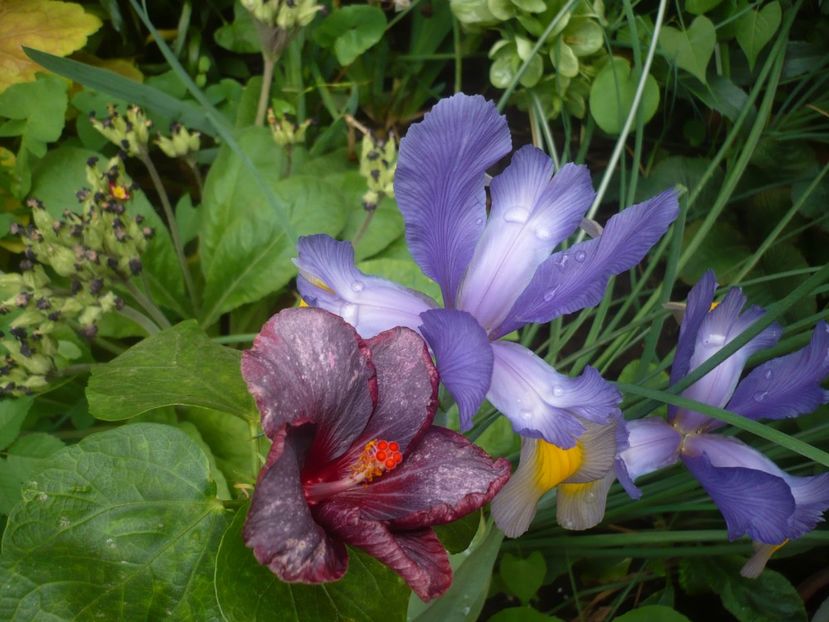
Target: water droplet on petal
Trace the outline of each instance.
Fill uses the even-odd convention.
[[[580,250],[575,253],[574,257],[576,261],[580,263],[584,261],[587,255],[585,251],[581,250]]]
[[[505,213],[503,217],[506,222],[524,224],[529,218],[529,211],[523,208],[517,207],[510,209]]]
[[[534,415],[533,411],[529,410],[522,410],[519,414],[519,418],[523,420],[529,421],[533,419]]]
[[[772,369],[767,369],[764,373],[764,378],[767,380],[773,379],[772,378],[774,374]]]
[[[725,335],[714,333],[706,336],[703,341],[704,345],[709,346],[721,346],[725,341]]]
[[[340,311],[340,316],[346,321],[353,325],[355,325],[358,320],[358,306],[354,304],[346,303],[341,306]]]
[[[550,230],[543,227],[539,227],[535,229],[535,236],[540,240],[544,241],[548,240],[552,238],[552,233]]]
[[[552,300],[556,295],[558,289],[557,287],[555,288],[549,289],[548,291],[544,293],[543,298],[545,302],[548,302]]]
[[[365,284],[361,281],[355,281],[351,284],[351,288],[356,294],[364,290]]]
[[[475,220],[475,224],[478,225],[479,225],[483,224],[484,220],[483,218],[478,218]]]
[[[560,386],[556,385],[557,386],[553,386],[552,391],[553,395],[556,396],[560,396],[564,393],[564,389]]]
[[[768,391],[759,391],[754,394],[753,399],[757,402],[761,402],[765,400],[768,395]]]
[[[556,258],[555,262],[559,267],[560,269],[564,269],[566,264],[569,260],[569,254],[565,252],[560,255]]]

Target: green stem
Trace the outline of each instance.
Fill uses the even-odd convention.
[[[263,59],[263,68],[262,81],[255,120],[255,125],[259,127],[263,127],[273,78],[276,59],[272,56],[263,51],[262,55]]]
[[[134,299],[150,316],[162,329],[170,328],[171,324],[167,318],[148,296],[147,296],[131,281],[126,281],[125,286],[127,290]]]
[[[154,335],[160,333],[160,328],[148,317],[139,311],[131,307],[125,306],[117,312],[124,317],[131,320],[143,328],[150,335]]]

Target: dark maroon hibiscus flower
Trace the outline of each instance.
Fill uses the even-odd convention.
[[[510,469],[505,459],[493,459],[458,433],[432,425],[437,403],[438,376],[422,339],[412,330],[397,327],[364,341],[343,319],[319,309],[289,309],[268,321],[242,360],[242,372],[261,413],[263,429],[273,443],[266,463],[260,473],[243,535],[258,560],[287,582],[318,583],[340,579],[348,569],[345,543],[360,548],[395,570],[424,601],[437,597],[451,585],[451,569],[446,552],[431,527],[458,519],[488,502],[508,480]]]

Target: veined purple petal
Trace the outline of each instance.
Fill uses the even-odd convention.
[[[424,601],[432,600],[446,591],[451,584],[452,571],[446,551],[432,529],[427,528],[409,531],[394,531],[384,523],[363,519],[359,507],[341,504],[335,499],[315,508],[315,516],[327,529],[349,544],[362,549],[388,566],[404,579],[412,590]]]
[[[419,313],[438,306],[431,298],[387,280],[365,274],[356,268],[354,250],[350,242],[335,240],[325,234],[300,237],[298,244],[298,258],[294,260],[299,270],[297,286],[303,299],[310,305],[324,309],[342,317],[356,328],[360,335],[367,338],[396,326],[404,326],[415,329],[420,325]]]
[[[321,309],[299,308],[283,310],[268,321],[255,340],[251,349],[242,354],[242,374],[261,414],[263,430],[274,442],[275,451],[280,448],[287,424],[296,426],[306,423],[317,424],[313,452],[321,462],[330,462],[342,455],[365,428],[377,398],[375,372],[368,350],[354,329],[341,318]]]
[[[789,522],[789,533],[788,538],[793,539],[801,536],[815,528],[817,524],[823,521],[823,515],[829,508],[829,472],[814,476],[799,477],[786,475],[785,479],[790,488],[796,503],[796,510]]]
[[[515,301],[530,282],[536,269],[550,254],[553,249],[576,229],[595,196],[587,167],[567,164],[552,177],[554,163],[542,151],[532,146],[526,146],[515,153],[511,163],[504,172],[494,178],[491,184],[492,207],[489,220],[476,248],[460,290],[458,306],[472,314],[486,330],[496,328],[504,319]]]
[[[422,320],[421,332],[427,340],[434,354],[441,379],[458,404],[459,410],[461,429],[468,430],[472,424],[472,419],[485,398],[492,377],[493,355],[491,345],[483,329],[468,312],[449,309],[437,309],[424,312],[421,316]]]
[[[656,417],[645,418],[626,422],[628,434],[628,446],[619,456],[623,463],[631,482],[642,476],[674,464],[679,460],[679,451],[681,440],[681,435],[663,419]]]
[[[829,396],[820,384],[829,374],[829,328],[825,322],[820,322],[815,329],[810,344],[797,352],[773,359],[759,366],[740,382],[727,408],[750,419],[781,419],[811,412],[829,400]]]
[[[732,289],[718,306],[707,314],[700,325],[689,364],[689,372],[695,369],[738,336],[763,315],[763,309],[754,306],[741,313],[746,300],[740,289]],[[775,344],[781,333],[778,324],[772,324],[730,357],[682,393],[683,397],[717,407],[723,407],[733,394],[747,360],[753,353]],[[688,432],[709,429],[718,426],[710,418],[700,413],[679,408],[675,412],[672,422],[676,423],[681,431]]]
[[[571,378],[557,372],[531,351],[518,344],[502,341],[493,343],[494,361],[492,381],[487,397],[494,406],[508,417],[519,434],[532,438],[541,438],[559,447],[568,448],[575,446],[578,437],[586,430],[580,419],[603,424],[620,415],[619,404],[622,398],[617,389],[602,379],[595,369],[587,367],[580,377]]]
[[[329,537],[325,530],[316,523],[307,504],[300,482],[300,473],[294,439],[296,432],[289,432],[283,447],[273,446],[266,465],[260,473],[244,528],[244,538],[248,547],[252,548],[258,561],[266,566],[282,580],[289,582],[317,583],[337,580],[344,575],[348,564],[347,552],[342,543]]]
[[[697,335],[703,322],[709,311],[718,285],[713,270],[707,270],[688,294],[685,312],[681,323],[675,356],[672,364],[670,382],[674,384],[688,374],[691,357],[693,353]]]
[[[526,289],[520,296],[499,328],[491,333],[492,337],[502,336],[530,322],[547,322],[554,318],[599,303],[610,277],[630,269],[640,261],[665,232],[679,213],[676,191],[670,190],[620,212],[608,221],[600,237],[574,245],[571,249],[554,254],[540,265]]]
[[[358,507],[364,520],[389,521],[394,530],[413,529],[451,522],[483,506],[499,491],[509,478],[510,466],[506,460],[493,458],[461,435],[445,428],[431,427],[409,453],[404,453],[403,462],[395,469],[366,485],[354,487],[337,495],[336,502]]]
[[[485,171],[511,150],[511,141],[505,118],[497,113],[494,104],[480,96],[457,95],[439,101],[420,123],[412,125],[401,142],[394,183],[395,195],[406,224],[406,235],[410,252],[425,274],[439,283],[447,309],[454,308],[457,291],[483,229],[486,218],[484,180]]]

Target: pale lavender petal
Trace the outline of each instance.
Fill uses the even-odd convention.
[[[504,341],[493,343],[494,361],[492,381],[487,397],[492,404],[510,419],[517,433],[532,438],[541,438],[562,448],[573,447],[585,429],[580,419],[604,425],[620,415],[619,405],[621,396],[615,387],[603,380],[595,369],[587,367],[580,377],[571,378],[557,372],[531,351],[518,344]]]
[[[814,476],[800,477],[786,475],[785,479],[790,488],[796,503],[796,510],[789,521],[789,531],[788,538],[793,539],[799,537],[815,528],[817,524],[823,521],[823,515],[829,507],[829,472]]]
[[[468,430],[472,424],[472,420],[485,398],[492,376],[493,358],[492,347],[483,329],[471,315],[463,311],[447,309],[437,309],[424,312],[421,316],[422,320],[421,332],[427,340],[435,356],[437,367],[442,381],[457,402],[459,409],[461,429]]]
[[[688,294],[685,312],[680,327],[676,350],[671,369],[671,384],[675,384],[680,379],[688,374],[690,362],[697,336],[703,321],[709,312],[717,287],[716,277],[712,270],[707,270]]]
[[[740,289],[732,289],[720,304],[703,319],[695,339],[694,350],[689,362],[689,372],[695,369],[737,337],[764,314],[760,307],[752,307],[741,313],[746,300]],[[716,407],[723,407],[732,396],[748,358],[754,353],[775,344],[781,333],[778,324],[772,324],[726,360],[682,393],[684,397]],[[718,426],[708,417],[698,412],[677,408],[671,422],[676,423],[681,431],[691,432],[708,429]]]
[[[829,329],[825,322],[820,322],[815,329],[810,344],[797,352],[771,360],[759,366],[740,382],[727,408],[750,419],[781,419],[811,412],[829,400],[827,393],[821,386],[821,382],[829,375]]]
[[[439,101],[420,123],[412,125],[401,142],[394,183],[395,195],[406,224],[406,235],[410,252],[425,274],[439,283],[447,308],[454,308],[456,293],[484,227],[486,217],[484,179],[485,171],[510,151],[511,141],[505,118],[498,113],[493,103],[480,96],[456,95]]]
[[[681,440],[680,434],[663,419],[656,417],[645,417],[647,418],[625,422],[628,433],[628,447],[620,453],[620,459],[624,462],[625,471],[632,482],[639,477],[674,464],[679,460],[679,451]]]
[[[553,248],[575,230],[595,196],[587,167],[567,164],[552,177],[553,164],[549,157],[535,147],[526,146],[515,153],[509,167],[491,182],[492,207],[488,223],[477,245],[459,294],[458,306],[474,315],[481,325],[488,330],[497,327],[503,320],[517,298],[530,282],[536,269],[550,254]]]
[[[381,278],[364,274],[355,265],[354,250],[350,242],[335,240],[325,234],[300,237],[298,244],[298,257],[294,261],[299,271],[297,286],[303,299],[311,306],[318,307],[339,315],[355,327],[362,337],[368,338],[396,326],[404,326],[415,330],[420,324],[419,313],[438,306],[430,297]]]
[[[491,336],[503,336],[529,322],[545,323],[556,317],[596,304],[601,300],[609,278],[635,266],[661,237],[679,213],[676,192],[670,189],[642,203],[626,209],[611,218],[598,238],[577,244],[565,251],[555,253],[540,265],[527,288],[520,296],[499,328]]]

